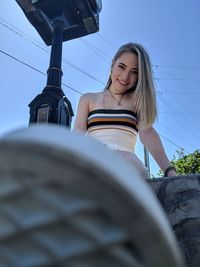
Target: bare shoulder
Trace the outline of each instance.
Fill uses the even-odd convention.
[[[102,92],[98,92],[94,93],[86,93],[81,96],[86,99],[95,100],[102,95]]]
[[[102,92],[98,92],[94,93],[86,93],[81,96],[80,101],[81,102],[88,105],[89,109],[89,111],[93,110],[97,105],[97,104],[100,100],[102,97]]]
[[[83,102],[89,102],[95,98],[95,94],[93,93],[86,93],[82,95],[81,94],[80,101]]]

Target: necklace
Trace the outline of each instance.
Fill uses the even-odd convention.
[[[116,101],[117,105],[121,105],[121,101],[123,97],[123,95],[122,93],[119,99],[118,99],[113,95],[109,89],[108,90],[113,99]]]

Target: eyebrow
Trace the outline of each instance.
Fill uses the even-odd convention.
[[[122,63],[124,62],[120,62],[118,63],[126,67],[126,64]],[[132,68],[132,70],[138,70],[138,68]]]

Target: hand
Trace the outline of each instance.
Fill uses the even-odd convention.
[[[168,171],[167,176],[168,177],[177,176],[177,174],[175,170],[172,169]]]
[[[172,165],[170,165],[165,169],[164,174],[163,176],[166,177],[176,176],[177,175],[176,172],[176,168]]]

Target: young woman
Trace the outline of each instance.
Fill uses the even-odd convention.
[[[176,175],[175,167],[171,166],[158,134],[152,126],[157,116],[156,99],[152,73],[150,59],[146,51],[141,45],[133,43],[128,43],[120,47],[113,59],[109,78],[104,91],[97,93],[88,93],[81,96],[78,107],[77,114],[74,126],[74,130],[83,132],[87,135],[95,138],[100,141],[111,149],[118,151],[132,162],[141,172],[142,176],[147,176],[147,171],[143,164],[135,154],[135,146],[138,133],[142,143],[148,150],[164,173],[164,176],[172,176]]]

